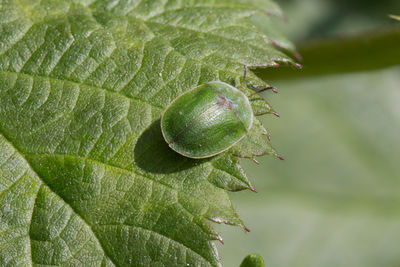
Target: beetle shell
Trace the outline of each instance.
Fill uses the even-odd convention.
[[[228,84],[218,81],[203,84],[192,89],[177,97],[165,110],[161,119],[161,128],[164,139],[173,150],[184,156],[191,158],[206,158],[216,155],[225,151],[241,140],[248,132],[251,128],[253,123],[253,111],[247,97],[238,89]]]

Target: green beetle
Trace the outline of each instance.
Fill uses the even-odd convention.
[[[250,130],[253,124],[253,111],[248,98],[242,91],[226,83],[219,81],[211,81],[198,86],[186,92],[179,96],[168,105],[162,115],[161,122],[161,128],[164,139],[173,150],[184,156],[197,159],[211,157],[225,151],[240,141]],[[258,92],[271,89],[276,93],[275,87],[266,87]],[[243,79],[244,84],[246,73],[246,67]]]

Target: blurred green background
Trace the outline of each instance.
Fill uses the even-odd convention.
[[[262,122],[271,133],[273,144],[286,160],[281,161],[268,157],[261,158],[258,166],[247,160],[242,161],[250,179],[259,193],[243,192],[231,194],[235,208],[252,232],[246,234],[238,228],[226,226],[218,226],[226,245],[218,245],[223,266],[239,266],[242,259],[249,253],[257,253],[263,256],[266,266],[288,267],[333,266],[400,266],[400,66],[374,71],[343,74],[271,81],[279,89],[280,95],[263,94],[281,115],[280,120],[267,115],[261,118]],[[400,14],[400,0],[372,1],[288,0],[278,1],[290,21],[282,26],[292,40],[301,41],[347,33],[363,32],[400,23],[389,19],[386,14]]]

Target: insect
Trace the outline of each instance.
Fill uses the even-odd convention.
[[[161,128],[164,139],[173,150],[186,157],[198,159],[211,157],[226,151],[240,141],[250,130],[253,124],[254,114],[249,99],[242,91],[228,84],[221,81],[211,81],[200,85],[180,95],[167,106],[161,117]],[[259,90],[262,91],[269,89],[276,90],[273,86]],[[243,85],[246,77],[246,66],[243,81]]]

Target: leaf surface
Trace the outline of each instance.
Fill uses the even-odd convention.
[[[167,266],[186,265],[217,266],[219,261],[213,240],[221,239],[211,226],[209,221],[244,226],[234,210],[226,191],[235,191],[252,188],[238,161],[237,154],[247,157],[274,152],[263,134],[267,131],[257,122],[249,137],[243,140],[238,151],[231,151],[206,160],[193,160],[180,156],[168,148],[161,135],[160,117],[163,110],[176,96],[205,81],[221,80],[240,87],[244,65],[269,67],[279,62],[290,62],[289,58],[281,52],[268,32],[253,25],[250,19],[256,14],[280,14],[278,7],[270,1],[61,1],[4,1],[0,7],[0,265]],[[273,113],[272,108],[257,94],[251,97],[255,114]],[[249,72],[248,86],[266,85]],[[250,97],[252,89],[242,88]]]

